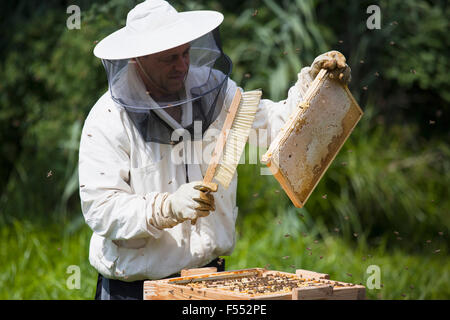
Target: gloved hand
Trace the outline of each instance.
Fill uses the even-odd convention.
[[[337,51],[333,50],[325,53],[317,57],[316,58],[311,66],[310,74],[314,79],[317,75],[321,69],[328,69],[330,77],[336,79],[344,84],[348,84],[351,80],[351,71],[350,67],[346,64],[346,60],[345,56],[341,53]]]
[[[187,220],[190,220],[193,225],[199,217],[204,217],[210,214],[210,211],[215,211],[214,198],[211,192],[217,192],[217,184],[213,183],[206,184],[201,181],[197,181],[181,185],[175,193],[171,194],[166,193],[159,210],[151,216],[150,223],[159,229],[170,228]]]

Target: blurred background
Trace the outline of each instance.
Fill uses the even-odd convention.
[[[450,260],[448,255],[450,223],[450,199],[448,190],[450,178],[449,114],[450,84],[448,51],[450,11],[447,1],[405,0],[357,1],[296,0],[286,1],[260,0],[186,0],[170,2],[179,10],[208,9],[220,11],[226,16],[221,28],[223,47],[234,63],[232,78],[246,90],[263,88],[263,98],[282,100],[296,80],[299,69],[310,64],[317,55],[330,50],[338,50],[344,54],[352,70],[352,81],[349,88],[365,113],[303,209],[295,208],[273,177],[260,175],[262,164],[239,165],[237,242],[233,254],[227,258],[227,269],[262,267],[290,272],[300,268],[329,274],[332,279],[366,285],[372,283],[368,266],[375,265],[380,268],[380,286],[367,290],[368,299],[450,299]],[[97,273],[88,263],[88,254],[91,231],[84,222],[80,208],[77,167],[80,132],[90,108],[107,89],[107,80],[101,61],[91,54],[96,42],[125,24],[127,12],[140,1],[31,1],[20,0],[1,3],[0,73],[0,299],[93,299]],[[367,7],[374,4],[380,7],[381,29],[367,29]],[[77,5],[81,10],[81,29],[68,29],[69,5]],[[70,289],[67,283],[72,265],[78,266],[81,274],[80,288]]]

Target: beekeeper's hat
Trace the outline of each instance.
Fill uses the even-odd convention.
[[[126,26],[114,32],[99,42],[94,49],[94,55],[102,59],[114,60],[121,59],[126,59],[143,56],[167,50],[189,42],[202,36],[218,27],[223,22],[223,16],[220,12],[204,10],[198,11],[177,12],[168,2],[161,0],[148,0],[139,4],[127,14]]]

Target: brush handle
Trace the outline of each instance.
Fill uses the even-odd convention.
[[[231,128],[239,106],[242,96],[241,92],[238,87],[231,104],[221,132],[216,143],[214,151],[210,162],[203,180],[204,185],[209,186],[210,189],[209,192],[214,191],[212,192],[217,192],[217,185],[214,183],[212,183],[218,163],[223,152],[227,138]],[[191,221],[192,226],[196,224],[197,218]]]
[[[239,106],[242,96],[241,92],[238,87],[233,99],[226,118],[221,132],[216,143],[214,151],[212,157],[205,175],[203,181],[204,183],[208,183],[212,182],[218,164],[221,156],[223,152],[227,139]]]

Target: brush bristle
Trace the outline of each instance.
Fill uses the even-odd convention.
[[[224,188],[228,188],[229,185],[233,177],[245,146],[252,126],[262,93],[260,90],[255,90],[243,93],[235,118],[232,125],[224,148],[222,161],[217,168],[214,177]]]

